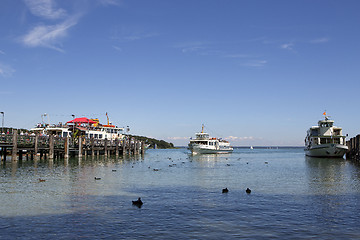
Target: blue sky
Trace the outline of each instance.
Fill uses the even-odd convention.
[[[113,123],[119,126],[130,126],[132,134],[143,135],[172,142],[176,145],[186,145],[189,138],[205,124],[210,134],[228,139],[235,146],[263,145],[302,146],[307,129],[321,119],[325,109],[335,121],[335,125],[343,127],[343,133],[353,137],[360,132],[358,121],[360,113],[357,109],[360,71],[360,1],[304,0],[299,1],[270,0],[118,0],[1,0],[0,7],[0,110],[5,112],[5,127],[30,128],[41,121],[41,115],[47,112],[51,123],[65,122],[76,116],[97,117],[105,123],[107,111]]]

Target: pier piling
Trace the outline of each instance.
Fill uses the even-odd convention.
[[[13,131],[13,139],[12,146],[13,144],[12,149],[12,161],[16,161],[17,159],[17,141],[18,133],[16,129],[14,130]]]
[[[46,136],[22,134],[18,135],[18,130],[14,129],[12,133],[2,135],[0,139],[0,145],[1,149],[0,154],[0,159],[6,161],[6,156],[9,151],[12,161],[23,160],[24,158],[34,160],[43,159],[47,159],[51,160],[62,157],[66,159],[70,158],[70,153],[79,157],[86,156],[91,153],[92,156],[99,155],[103,155],[107,157],[114,155],[119,158],[120,153],[122,156],[129,155],[137,155],[145,153],[145,142],[139,141],[135,138],[127,136],[122,139],[96,139],[92,138],[88,139],[83,136],[79,136],[76,140],[69,137],[63,137],[52,135]]]

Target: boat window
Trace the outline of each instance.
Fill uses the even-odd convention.
[[[312,129],[311,131],[311,135],[316,136],[318,135],[318,130],[316,129]]]
[[[98,134],[94,134],[94,138],[98,138]]]
[[[90,134],[90,138],[93,138],[93,134],[91,132]]]
[[[102,134],[99,134],[99,138],[102,139]]]
[[[63,132],[63,137],[67,137],[68,133],[67,132]]]

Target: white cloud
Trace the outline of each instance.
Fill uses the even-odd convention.
[[[224,139],[226,139],[232,141],[250,141],[260,139],[262,138],[256,138],[252,136],[239,137],[233,136],[229,136]]]
[[[145,34],[135,34],[123,37],[124,40],[129,41],[134,41],[150,38],[157,36],[159,35],[155,33],[147,33]]]
[[[187,140],[191,138],[187,137],[167,137],[167,139],[172,140]]]
[[[329,41],[329,38],[320,38],[312,40],[309,42],[315,44],[321,43],[325,43]]]
[[[187,53],[196,52],[202,49],[205,49],[202,47],[187,47],[189,48],[184,48],[181,50],[183,53]]]
[[[251,57],[250,55],[242,54],[225,54],[227,55],[223,55],[223,57],[228,58],[247,58]]]
[[[65,22],[59,24],[47,26],[42,25],[34,27],[31,31],[20,39],[26,46],[33,47],[45,47],[57,50],[57,51],[64,52],[62,49],[56,46],[59,42],[59,40],[67,36],[67,31],[73,26],[77,24],[76,18],[74,18],[65,21]]]
[[[11,77],[15,71],[11,66],[0,63],[0,76],[5,77]]]
[[[120,52],[122,51],[122,48],[116,46],[112,46],[114,49]]]
[[[122,1],[118,0],[99,0],[100,3],[105,6],[113,5],[114,6],[118,6],[122,5]]]
[[[36,16],[48,19],[59,19],[65,17],[67,14],[65,10],[61,8],[56,9],[56,4],[54,0],[25,0],[25,2],[32,14]]]
[[[201,50],[203,50],[207,49],[206,45],[208,45],[209,44],[204,42],[198,41],[194,41],[192,42],[188,42],[180,43],[175,46],[174,47],[178,49],[181,49],[182,53],[195,53]]]
[[[293,50],[293,48],[294,44],[292,43],[285,43],[287,44],[282,44],[280,47],[283,49],[289,50]]]
[[[250,60],[246,62],[241,64],[242,66],[249,67],[262,67],[266,65],[267,63],[267,61],[265,60]]]

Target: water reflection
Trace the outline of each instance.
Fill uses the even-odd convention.
[[[190,159],[197,162],[202,164],[202,165],[210,167],[215,165],[218,162],[226,162],[229,158],[232,155],[230,154],[198,154],[194,155],[190,154],[189,157],[190,155],[189,159]]]
[[[306,174],[308,179],[309,189],[313,194],[339,194],[344,192],[344,187],[347,181],[345,167],[346,169],[346,160],[342,158],[322,158],[306,157],[306,163],[307,167],[306,170]]]

